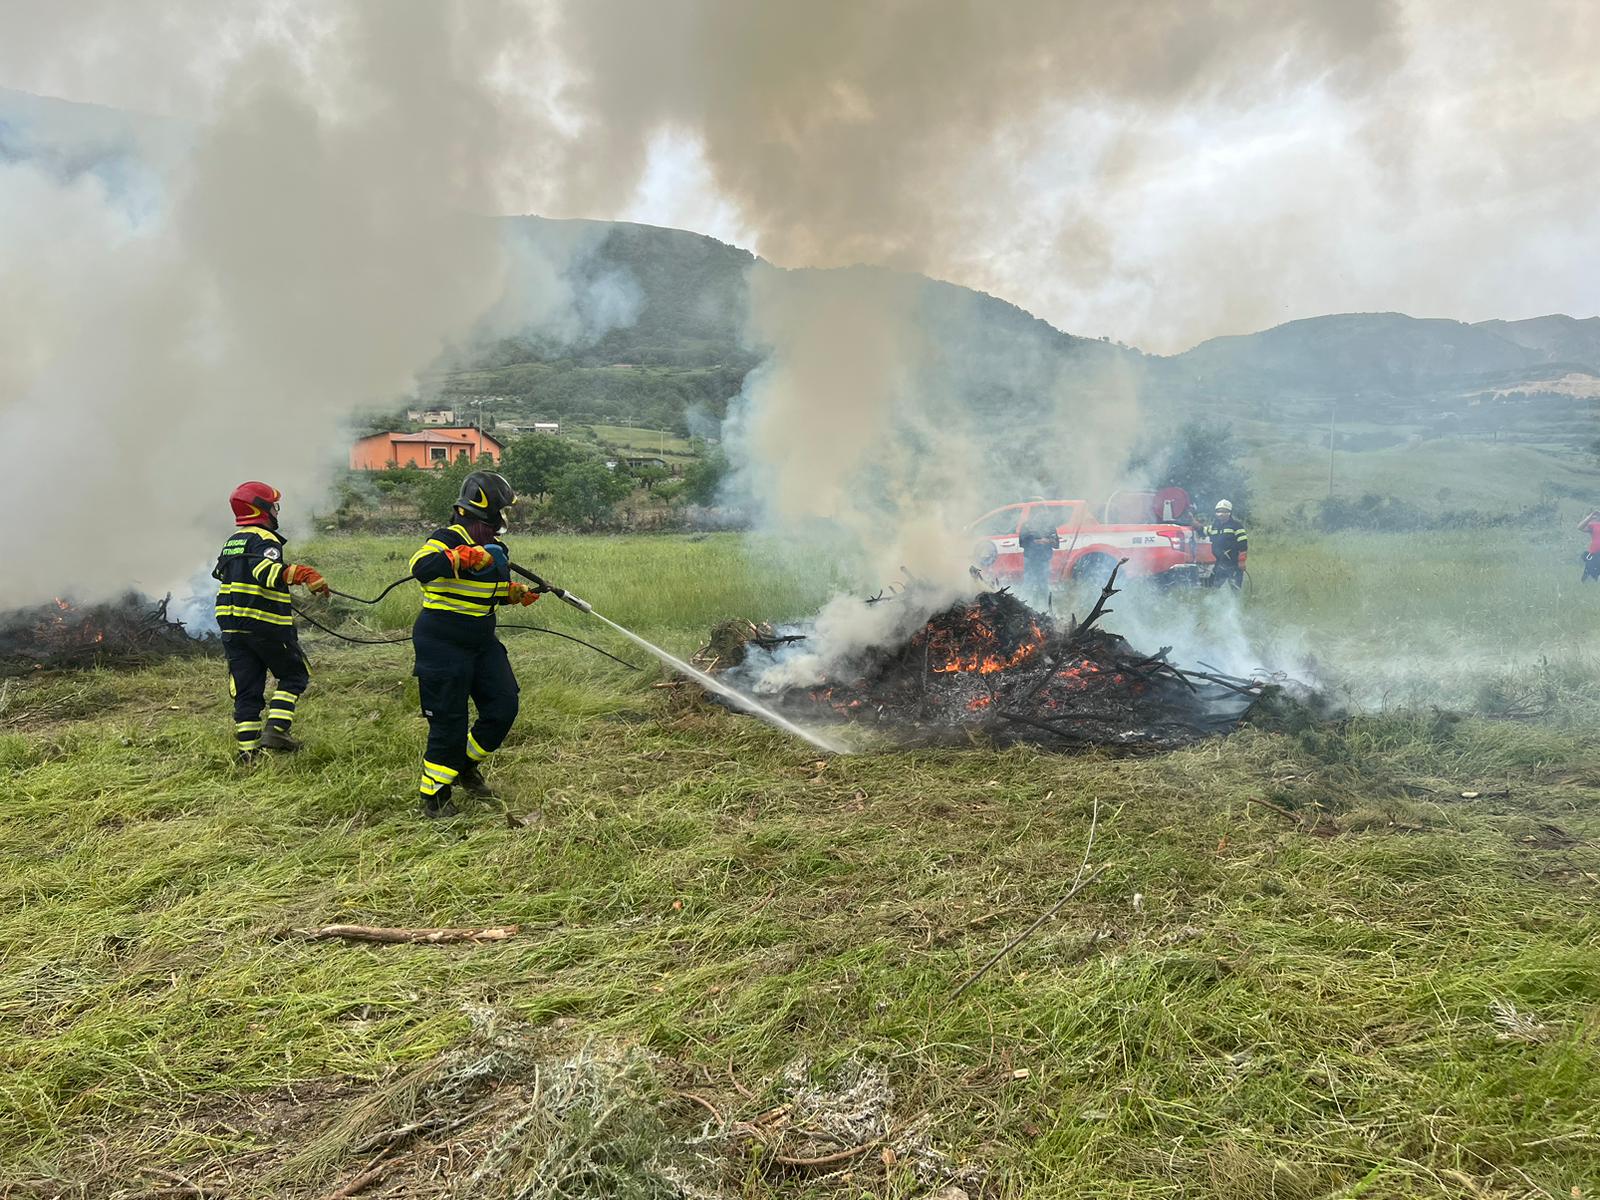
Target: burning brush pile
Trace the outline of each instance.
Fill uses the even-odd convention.
[[[0,677],[22,675],[44,670],[143,665],[162,658],[206,652],[208,643],[191,636],[182,622],[168,616],[169,596],[157,603],[133,592],[117,601],[79,607],[59,598],[47,604],[0,614]]]
[[[1146,655],[1098,624],[1115,589],[1115,573],[1085,619],[1056,625],[1006,591],[984,593],[941,610],[897,645],[874,647],[824,679],[773,689],[774,667],[808,638],[804,629],[784,630],[729,623],[717,628],[702,660],[727,681],[794,719],[842,719],[886,728],[904,740],[938,742],[978,732],[999,743],[1029,742],[1061,749],[1098,745],[1170,748],[1233,729],[1266,692],[1266,682],[1180,668],[1167,660],[1168,648]],[[896,603],[891,597],[866,603]]]

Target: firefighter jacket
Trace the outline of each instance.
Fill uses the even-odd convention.
[[[236,530],[222,548],[212,574],[220,585],[215,609],[219,629],[224,634],[254,634],[285,640],[295,637],[294,620],[285,572],[284,553],[285,541],[279,534],[264,527],[243,527]]]
[[[495,607],[507,599],[510,579],[509,566],[505,563],[504,544],[497,541],[482,543],[486,548],[497,548],[500,552],[489,566],[476,573],[459,573],[445,551],[464,545],[477,544],[461,524],[436,530],[410,560],[411,575],[422,585],[424,595],[423,612],[446,613],[465,618],[489,618],[488,624],[492,626]]]
[[[1231,516],[1220,521],[1215,521],[1204,530],[1211,541],[1215,562],[1231,566],[1238,566],[1248,550],[1248,536],[1245,527],[1237,518]]]
[[[1060,536],[1050,509],[1040,508],[1030,513],[1019,534],[1018,541],[1025,557],[1048,555],[1060,547]]]

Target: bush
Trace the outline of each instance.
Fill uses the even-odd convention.
[[[1554,501],[1545,501],[1517,510],[1488,511],[1465,509],[1452,509],[1435,513],[1393,496],[1367,493],[1358,498],[1328,497],[1309,507],[1300,505],[1290,512],[1291,523],[1312,526],[1329,533],[1350,530],[1408,533],[1467,528],[1483,529],[1519,526],[1549,521],[1557,514]]]
[[[614,472],[600,462],[592,461],[570,466],[555,478],[550,487],[550,513],[560,523],[578,528],[592,529],[612,521],[616,505],[631,493],[631,482],[627,477]]]

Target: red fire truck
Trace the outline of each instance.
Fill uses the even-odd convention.
[[[1210,544],[1190,524],[1190,499],[1182,489],[1170,488],[1157,492],[1117,492],[1096,515],[1086,501],[1051,499],[1009,504],[985,514],[966,529],[975,539],[973,562],[985,577],[998,584],[1015,586],[1023,576],[1023,557],[1019,542],[1019,533],[1039,507],[1049,509],[1060,540],[1051,565],[1052,583],[1074,580],[1102,584],[1119,560],[1127,558],[1121,577],[1148,577],[1163,583],[1196,582],[1202,567],[1213,564]]]

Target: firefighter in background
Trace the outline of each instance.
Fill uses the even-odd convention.
[[[1580,582],[1600,581],[1600,509],[1589,513],[1579,524],[1578,529],[1589,536],[1589,545],[1582,557],[1583,571]]]
[[[261,749],[293,752],[302,746],[291,734],[299,698],[309,685],[309,669],[294,624],[289,587],[298,584],[324,596],[330,588],[319,572],[309,566],[284,562],[286,541],[278,532],[279,491],[263,482],[251,481],[240,485],[229,497],[237,529],[223,546],[212,574],[219,583],[216,614],[229,673],[234,709],[236,756],[240,766],[252,765]],[[264,687],[270,672],[277,684],[268,704]]]
[[[1032,506],[1019,533],[1019,543],[1023,556],[1023,593],[1027,602],[1040,611],[1048,609],[1050,601],[1050,570],[1054,553],[1060,546],[1060,537],[1055,521],[1056,509],[1043,503],[1043,497],[1036,496],[1031,499]]]
[[[493,797],[480,766],[502,743],[517,716],[520,692],[505,649],[495,634],[495,609],[502,604],[532,605],[540,591],[510,580],[508,549],[501,540],[515,495],[509,483],[497,473],[478,471],[465,478],[449,527],[436,530],[410,560],[411,574],[423,587],[424,601],[412,633],[422,712],[430,724],[419,788],[426,817],[444,817],[457,811],[450,799],[454,786],[486,799]],[[477,720],[469,726],[469,700],[477,709]]]
[[[1211,587],[1230,586],[1238,590],[1243,584],[1248,548],[1248,534],[1242,523],[1233,516],[1233,504],[1224,498],[1217,503],[1212,523],[1205,530],[1206,536],[1210,539],[1214,557],[1214,566],[1206,585]]]

